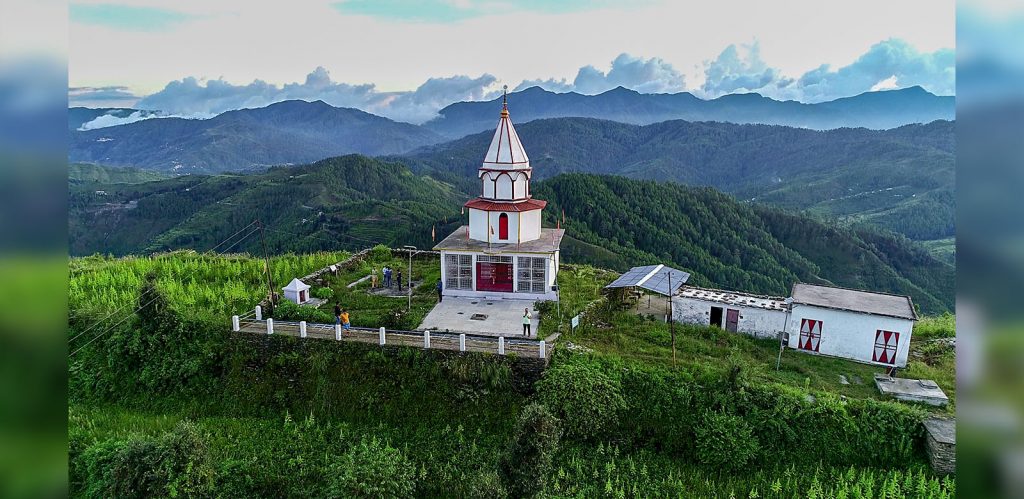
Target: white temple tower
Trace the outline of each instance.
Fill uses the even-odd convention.
[[[433,248],[441,252],[443,292],[447,296],[460,296],[525,299],[532,300],[557,298],[553,288],[558,268],[559,246],[564,233],[563,229],[545,229],[541,227],[542,213],[547,201],[532,199],[530,191],[532,172],[529,159],[510,118],[507,102],[504,97],[499,121],[478,173],[480,184],[480,195],[464,204],[469,213],[469,225],[461,227]]]

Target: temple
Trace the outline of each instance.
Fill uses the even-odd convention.
[[[480,195],[464,204],[469,216],[468,224],[460,227],[434,247],[441,255],[441,270],[444,295],[494,299],[553,300],[557,298],[555,286],[559,263],[559,246],[564,233],[563,229],[542,228],[542,213],[547,201],[532,199],[530,191],[532,172],[529,159],[510,118],[506,97],[503,104],[496,130],[478,173],[480,184]]]

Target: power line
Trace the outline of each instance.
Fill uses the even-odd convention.
[[[122,311],[132,304],[128,303],[113,311],[106,316],[72,338],[68,342],[69,344],[116,314]],[[214,251],[229,240],[233,238],[246,229],[256,223],[255,219],[254,221],[233,234],[229,236],[208,251]],[[152,289],[148,289],[138,296],[140,299],[146,294],[152,291]]]
[[[119,325],[159,298],[159,296],[157,296],[126,315],[120,320],[105,330],[95,335],[88,341],[84,344],[70,353],[69,357],[73,356],[79,351],[97,339],[107,334]],[[260,229],[255,228],[223,250],[214,256],[219,256],[229,251]],[[69,344],[117,312],[115,311],[86,330],[69,340]],[[254,221],[239,231],[233,234],[223,241],[213,248],[219,247],[232,238],[257,222]],[[156,288],[151,288],[139,295],[140,299],[148,293],[153,291]],[[122,310],[129,305],[124,305],[118,311]]]

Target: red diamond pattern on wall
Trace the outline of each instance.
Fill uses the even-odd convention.
[[[877,330],[874,344],[873,359],[874,362],[889,364],[894,364],[896,359],[896,355],[900,333],[891,331]]]
[[[798,348],[805,350],[817,352],[819,351],[822,328],[822,321],[811,319],[802,319],[799,339]]]

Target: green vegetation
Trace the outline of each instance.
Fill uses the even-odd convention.
[[[97,318],[139,310],[88,343],[69,362],[69,472],[73,497],[168,495],[378,497],[477,497],[679,495],[784,497],[809,494],[891,494],[941,498],[955,493],[954,485],[925,471],[920,447],[922,408],[864,397],[852,385],[844,401],[827,377],[855,365],[833,359],[788,353],[779,374],[771,368],[773,345],[711,328],[677,329],[678,365],[673,365],[666,325],[611,307],[597,295],[608,271],[567,265],[561,291],[568,310],[586,310],[581,329],[563,333],[550,367],[535,387],[523,383],[525,359],[260,335],[229,335],[227,315],[246,310],[263,295],[262,260],[241,256],[220,257],[181,251],[147,258],[73,258],[70,339],[88,330]],[[270,266],[278,283],[344,259],[344,254],[274,257]],[[342,287],[362,276],[357,265],[327,285],[344,299]],[[378,247],[363,264],[390,262],[397,267],[404,259]],[[951,316],[927,322],[924,336],[945,336]],[[431,276],[436,270],[423,261],[415,275]],[[568,342],[594,351],[580,352]]]
[[[71,163],[69,167],[68,178],[70,184],[134,184],[166,179],[167,175],[147,170],[129,167],[122,168],[82,163]]]
[[[669,121],[643,126],[586,118],[558,118],[521,122],[516,128],[529,154],[536,179],[545,179],[568,173],[601,174],[713,187],[741,198],[793,210],[803,210],[848,222],[862,221],[918,239],[936,239],[954,235],[954,122],[940,121],[885,130],[842,128],[826,131],[774,126],[707,122]],[[475,193],[479,186],[475,180],[481,152],[486,150],[493,132],[487,131],[410,153],[405,161],[415,170],[458,185],[466,192]]]

